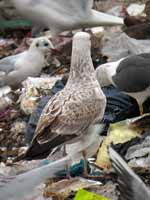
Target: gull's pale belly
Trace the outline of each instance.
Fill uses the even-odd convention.
[[[149,97],[150,97],[150,88],[149,86],[146,90],[139,92],[133,93],[123,92],[134,98],[137,100],[138,100],[138,101],[139,104],[143,104],[145,100]]]

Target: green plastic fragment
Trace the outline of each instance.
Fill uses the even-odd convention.
[[[78,191],[74,199],[75,200],[109,200],[109,199],[94,193],[87,191],[83,189],[82,189],[78,190]]]
[[[0,20],[0,29],[11,29],[20,28],[24,28],[31,27],[32,26],[32,22],[31,22],[27,20]]]

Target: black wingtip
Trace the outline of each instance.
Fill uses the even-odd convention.
[[[14,162],[18,162],[22,160],[29,160],[27,161],[34,160],[43,159],[47,157],[51,152],[52,148],[51,150],[51,147],[49,143],[39,144],[35,139],[29,148],[28,148],[26,152],[21,154],[12,161]]]

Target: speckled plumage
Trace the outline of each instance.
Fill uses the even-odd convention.
[[[90,47],[89,34],[79,33],[74,37],[73,42],[73,46],[72,61],[69,79],[65,88],[53,97],[48,103],[44,109],[42,113],[36,129],[36,134],[35,138],[40,141],[39,137],[40,138],[44,138],[42,132],[45,127],[50,124],[50,132],[55,133],[55,137],[60,134],[67,135],[74,135],[74,137],[80,137],[86,130],[90,124],[103,117],[105,101],[105,97],[95,77],[95,73],[90,55]],[[101,117],[101,111],[103,112]],[[51,139],[51,136],[48,138]]]
[[[67,83],[64,89],[56,94],[51,98],[45,107],[42,113],[38,122],[33,140],[31,146],[27,152],[29,158],[30,156],[30,149],[32,153],[33,146],[37,143],[41,144],[39,145],[49,144],[49,149],[53,148],[59,145],[76,141],[77,139],[81,139],[86,133],[89,126],[96,123],[101,121],[104,113],[106,104],[106,100],[105,96],[102,91],[96,78],[94,69],[90,53],[91,53],[90,49],[91,45],[90,38],[89,34],[80,32],[75,35],[73,39],[73,45],[71,66],[69,78]],[[32,154],[34,158],[37,156]]]

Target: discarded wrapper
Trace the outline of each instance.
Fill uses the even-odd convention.
[[[87,190],[80,189],[77,193],[74,200],[109,200],[109,199],[96,194],[91,192],[85,191]]]

